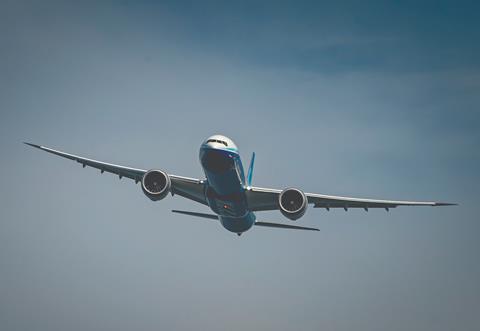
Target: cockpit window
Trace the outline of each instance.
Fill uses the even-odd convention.
[[[207,143],[212,142],[216,142],[222,144],[226,146],[228,146],[228,145],[225,141],[214,139],[209,139],[208,138]]]

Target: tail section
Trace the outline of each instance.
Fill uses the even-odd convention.
[[[247,177],[247,187],[251,187],[252,181],[253,172],[255,157],[255,152],[253,152],[252,155],[250,163],[248,170]]]

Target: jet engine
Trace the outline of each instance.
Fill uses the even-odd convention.
[[[279,204],[280,210],[283,215],[291,220],[297,220],[305,214],[308,204],[308,200],[304,193],[300,190],[293,188],[287,188],[280,193],[279,198]]]
[[[170,190],[171,186],[171,181],[169,176],[165,172],[158,170],[150,170],[143,175],[141,183],[143,192],[148,197],[153,201],[157,201],[162,199],[166,197]]]

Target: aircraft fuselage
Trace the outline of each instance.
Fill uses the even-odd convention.
[[[206,191],[206,199],[212,211],[217,214],[223,227],[232,232],[239,233],[245,232],[253,226],[255,222],[255,214],[248,209],[247,201],[245,193],[246,185],[244,170],[238,150],[234,143],[228,138],[220,135],[210,137],[200,146],[199,158],[207,180]]]

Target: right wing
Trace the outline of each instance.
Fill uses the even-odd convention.
[[[133,180],[137,183],[142,180],[143,175],[148,171],[141,169],[128,167],[95,160],[59,151],[43,146],[25,142],[25,144],[50,153],[78,162],[84,167],[88,166],[94,168],[98,169],[102,172],[108,172],[119,176],[119,178],[125,177]],[[171,193],[187,198],[205,205],[207,204],[204,192],[205,188],[205,185],[203,180],[173,175],[169,175],[172,184]]]
[[[305,193],[309,204],[313,204],[315,208],[324,208],[328,210],[331,208],[342,208],[346,210],[349,208],[362,208],[366,210],[370,208],[383,208],[387,210],[399,206],[437,206],[456,205],[451,203],[433,202],[409,201],[387,200],[370,199],[347,197],[326,195],[309,193]],[[247,201],[250,209],[254,211],[279,210],[279,205],[278,201],[279,196],[282,191],[277,189],[262,188],[256,187],[252,187],[246,191]]]

